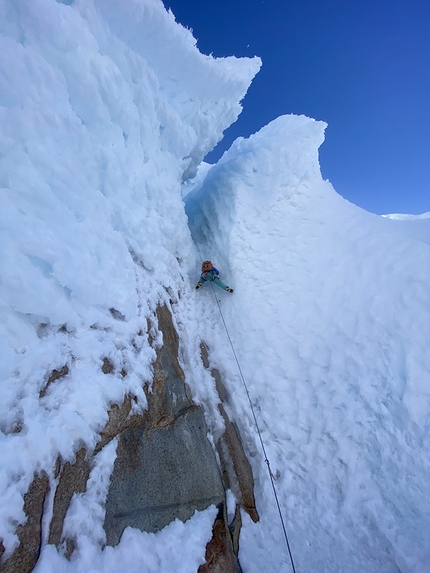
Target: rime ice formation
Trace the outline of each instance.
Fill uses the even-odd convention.
[[[393,573],[423,573],[430,569],[429,433],[430,421],[430,219],[404,220],[377,217],[343,200],[321,176],[317,157],[326,125],[302,116],[282,116],[248,139],[239,138],[214,167],[201,162],[241,111],[241,102],[261,62],[255,59],[216,59],[199,53],[191,33],[179,25],[158,0],[0,1],[1,60],[0,65],[0,326],[1,338],[0,467],[2,566],[19,550],[19,535],[28,520],[29,488],[43,517],[36,536],[37,573],[89,571],[194,572],[202,565],[218,511],[212,504],[183,523],[175,520],[154,534],[127,527],[116,547],[106,547],[105,510],[119,439],[104,439],[117,414],[117,429],[148,412],[164,337],[156,309],[169,308],[178,337],[178,359],[192,404],[203,410],[209,441],[215,449],[233,421],[251,465],[258,523],[242,510],[239,560],[244,573],[289,570],[290,565],[254,423],[214,297],[218,299],[244,373],[273,469],[297,571]],[[56,494],[66,467],[82,482],[64,507],[62,526],[50,536]],[[235,291],[233,297],[206,285],[195,293],[201,258],[211,258]],[[244,494],[233,478],[226,492],[226,519],[237,520],[236,504]],[[221,374],[228,395],[223,406],[210,369]],[[208,368],[201,363],[201,341],[208,346]]]
[[[398,571],[424,572],[428,566],[429,544],[425,534],[430,507],[426,500],[429,459],[425,436],[429,424],[430,362],[427,350],[430,334],[429,312],[430,220],[395,221],[373,215],[343,200],[320,175],[317,155],[325,125],[302,116],[280,117],[247,140],[238,140],[185,198],[191,231],[201,255],[220,262],[237,296],[222,303],[252,396],[260,416],[271,459],[282,475],[277,484],[287,510],[292,547],[296,549],[299,570]],[[262,517],[260,542],[255,541],[255,525],[247,529],[241,563],[250,572],[262,566],[267,536],[283,543],[267,477],[261,473],[260,495],[268,512]],[[249,420],[248,432],[253,431],[246,401],[236,401],[237,417]],[[220,339],[216,346],[215,359],[222,362],[229,349]],[[284,562],[277,551],[271,554],[271,570],[281,570]]]

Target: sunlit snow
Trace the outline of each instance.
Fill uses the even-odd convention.
[[[204,406],[209,429],[215,436],[221,427],[214,382],[200,362],[199,342],[206,340],[212,364],[220,369],[232,399],[230,414],[238,426],[256,478],[256,503],[262,521],[254,525],[244,514],[239,557],[244,573],[291,571],[268,475],[245,393],[214,296],[219,301],[246,379],[271,463],[298,573],[303,571],[366,573],[424,573],[430,570],[430,450],[427,437],[430,429],[430,217],[374,216],[345,201],[320,174],[317,151],[323,141],[325,124],[302,116],[282,116],[247,139],[238,139],[214,167],[201,162],[240,112],[243,97],[260,66],[259,59],[216,59],[198,53],[192,33],[179,26],[158,0],[22,0],[0,0],[0,310],[2,399],[0,403],[0,535],[9,557],[17,543],[16,524],[24,522],[23,497],[36,471],[45,470],[51,475],[58,455],[70,461],[82,443],[93,449],[106,422],[108,408],[131,392],[137,397],[136,410],[147,407],[142,385],[151,381],[154,351],[145,338],[136,336],[161,302],[171,306],[181,341],[181,360],[195,400]],[[78,538],[78,546],[71,563],[45,541],[36,573],[89,571],[194,572],[202,562],[216,512],[213,506],[183,524],[177,520],[156,535],[127,529],[118,547],[104,549],[103,506],[115,453],[114,441],[97,455],[86,493],[73,498],[64,527]],[[202,259],[211,258],[234,295],[206,286],[195,292]],[[69,373],[46,389],[49,373],[67,365]],[[108,377],[100,371],[105,356],[116,366]]]

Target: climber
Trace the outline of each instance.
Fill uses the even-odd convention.
[[[222,288],[228,292],[233,293],[233,289],[226,285],[218,278],[219,272],[213,265],[211,261],[206,260],[202,264],[202,272],[201,277],[196,286],[196,289],[199,289],[207,280],[212,281],[218,286]]]

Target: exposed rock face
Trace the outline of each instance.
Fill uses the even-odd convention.
[[[205,558],[206,562],[198,568],[198,573],[242,573],[236,554],[235,554],[231,536],[227,526],[227,519],[225,514],[224,505],[222,505],[216,518],[213,527],[213,532],[211,541],[207,544]]]
[[[24,511],[27,517],[26,524],[18,526],[17,533],[20,544],[9,559],[5,563],[0,566],[0,573],[29,573],[34,569],[40,554],[42,535],[42,519],[44,502],[49,490],[49,478],[44,472],[41,476],[35,476],[27,492],[24,497]]]
[[[201,408],[194,408],[176,419],[170,426],[152,430],[149,434],[142,428],[131,428],[122,433],[118,447],[117,456],[106,506],[105,528],[109,545],[117,544],[123,530],[128,526],[135,527],[143,531],[156,532],[176,518],[184,521],[192,516],[195,510],[202,510],[213,504],[218,505],[224,501],[224,491],[219,470],[214,453],[206,437],[207,429]]]
[[[222,403],[218,406],[225,423],[225,432],[216,445],[221,464],[219,468],[215,452],[207,437],[208,432],[202,408],[193,403],[178,358],[179,341],[168,306],[164,306],[157,309],[158,329],[163,333],[163,346],[156,348],[156,359],[153,365],[153,380],[151,386],[144,388],[148,403],[147,411],[139,414],[131,414],[134,396],[126,396],[123,403],[110,408],[108,421],[93,452],[80,448],[74,462],[57,461],[52,477],[59,480],[54,497],[48,542],[57,545],[69,558],[75,549],[75,539],[64,539],[63,530],[64,522],[73,494],[85,492],[90,471],[91,458],[115,437],[119,437],[116,460],[106,503],[105,529],[108,545],[116,545],[126,527],[130,526],[149,532],[156,532],[177,518],[184,521],[192,516],[195,510],[202,510],[213,504],[218,507],[219,512],[213,526],[213,536],[206,549],[206,563],[199,568],[199,573],[241,573],[238,557],[241,522],[240,508],[248,512],[254,521],[258,520],[253,493],[253,476],[236,428],[229,419]],[[42,536],[42,521],[45,499],[49,490],[49,477],[44,473],[35,477],[24,499],[24,509],[28,521],[16,529],[20,544],[9,559],[0,566],[0,573],[29,573],[34,569],[40,553]],[[233,521],[229,524],[227,519],[225,491],[229,487],[239,501]],[[228,397],[218,370],[212,369],[221,402],[227,403]],[[69,365],[52,372],[43,391],[52,383],[69,373]],[[105,357],[101,369],[106,374],[113,373],[113,365]],[[201,350],[203,363],[210,368],[206,346],[202,343]],[[5,551],[0,541],[0,558]],[[148,333],[150,345],[155,343]],[[139,331],[136,336],[144,336],[144,332]],[[122,377],[128,373],[121,371]]]
[[[206,549],[206,563],[199,568],[199,573],[235,573],[241,570],[238,559],[240,531],[242,524],[240,508],[244,509],[250,516],[253,521],[257,522],[259,518],[256,508],[253,488],[254,484],[252,469],[244,451],[236,426],[229,420],[223,404],[228,402],[228,395],[218,369],[214,368],[210,370],[216,384],[217,391],[222,403],[217,405],[225,423],[225,432],[218,441],[217,448],[221,465],[223,481],[226,489],[230,489],[234,492],[238,502],[232,522],[229,525],[224,511],[219,513],[213,527],[213,537]],[[202,362],[208,370],[210,366],[207,346],[202,342],[200,346]]]
[[[251,467],[243,448],[236,426],[229,420],[224,408],[220,403],[219,408],[220,412],[224,419],[226,428],[224,433],[218,444],[218,450],[221,459],[225,460],[223,464],[227,471],[227,484],[234,491],[236,482],[240,492],[235,491],[236,496],[240,501],[240,505],[250,516],[255,524],[259,519],[255,504],[255,500],[253,491],[254,481]],[[233,471],[230,469],[232,464]]]
[[[50,526],[48,543],[58,545],[61,541],[64,520],[72,497],[74,493],[82,493],[86,491],[86,486],[90,471],[89,463],[86,458],[87,453],[84,447],[77,452],[75,463],[66,462],[63,467],[58,485],[55,492],[54,500],[53,515]]]
[[[152,389],[148,394],[148,411],[130,427],[121,432],[117,450],[117,457],[112,475],[106,506],[105,528],[108,545],[117,545],[124,529],[128,526],[136,527],[143,531],[156,532],[177,518],[184,521],[192,516],[195,510],[202,510],[213,504],[218,505],[224,502],[224,490],[215,454],[207,438],[207,430],[202,409],[194,405],[188,396],[183,372],[178,361],[178,339],[168,307],[164,306],[157,311],[158,325],[163,334],[163,347],[157,350],[157,359],[154,365],[154,379]]]
[[[223,473],[223,478],[226,488],[232,489],[240,502],[240,506],[248,513],[253,521],[256,522],[260,519],[255,505],[254,488],[254,480],[251,466],[242,445],[238,431],[235,425],[229,419],[222,403],[227,402],[228,400],[227,392],[223,383],[218,369],[212,368],[211,373],[216,383],[217,392],[222,402],[218,407],[225,423],[225,429],[224,433],[217,444],[217,449],[220,457]],[[200,346],[202,361],[205,367],[209,369],[209,360],[207,346],[202,342]]]

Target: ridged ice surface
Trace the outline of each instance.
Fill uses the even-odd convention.
[[[216,440],[223,428],[214,381],[201,363],[199,343],[206,342],[212,367],[219,367],[229,395],[228,414],[238,427],[256,479],[256,506],[262,521],[254,525],[244,514],[239,557],[245,573],[289,571],[289,561],[265,465],[247,400],[210,284],[195,292],[202,259],[210,258],[234,293],[215,291],[245,376],[274,475],[298,573],[311,570],[323,573],[425,573],[430,570],[429,432],[430,426],[430,219],[381,218],[344,201],[320,175],[317,150],[323,141],[325,124],[304,117],[283,116],[247,140],[238,139],[214,168],[202,164],[195,180],[190,181],[199,163],[241,111],[240,103],[261,63],[256,59],[216,59],[198,53],[192,33],[179,26],[158,0],[0,0],[0,333],[2,341],[0,367],[0,534],[8,557],[17,545],[16,525],[25,521],[22,501],[35,472],[46,470],[52,483],[45,507],[42,553],[36,573],[91,571],[175,573],[195,572],[203,559],[217,510],[212,507],[184,523],[175,521],[154,536],[127,528],[119,545],[102,551],[104,507],[117,446],[113,441],[93,458],[86,493],[74,497],[64,522],[64,533],[76,540],[76,552],[69,563],[55,547],[46,545],[55,486],[54,470],[57,458],[72,461],[78,448],[93,449],[108,419],[108,408],[132,394],[133,414],[147,407],[142,385],[151,383],[155,348],[163,342],[154,317],[157,304],[168,304],[180,337],[179,359],[195,402],[203,406],[210,440]],[[229,515],[234,511],[234,494],[228,491]],[[147,339],[148,317],[152,347]]]
[[[429,566],[430,547],[426,532],[429,526],[428,475],[430,463],[428,440],[430,392],[429,324],[430,220],[396,221],[372,215],[343,200],[320,175],[316,150],[323,139],[324,124],[302,117],[284,116],[247,140],[239,140],[207,174],[203,183],[185,198],[193,236],[199,244],[202,258],[211,258],[224,272],[222,279],[236,289],[232,298],[218,295],[263,431],[273,467],[281,473],[277,482],[299,571],[425,571]],[[240,554],[246,571],[279,570],[287,555],[274,550],[267,556],[267,545],[282,546],[282,537],[264,465],[257,454],[254,471],[259,473],[264,504],[261,530],[249,524]],[[253,433],[246,397],[236,376],[234,380],[237,414]],[[214,354],[224,364],[228,344],[217,339]],[[206,305],[213,305],[212,294],[208,288]]]

